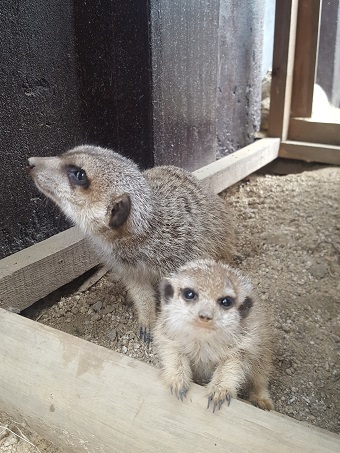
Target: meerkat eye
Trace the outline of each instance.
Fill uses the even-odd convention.
[[[86,188],[89,186],[89,182],[85,171],[81,168],[74,166],[69,166],[67,169],[67,173],[69,180],[72,185],[77,185]]]
[[[232,297],[228,296],[220,298],[218,301],[217,301],[220,306],[224,308],[230,308],[234,305],[235,301],[236,300]]]
[[[193,290],[189,288],[186,288],[182,290],[182,295],[185,300],[190,301],[196,300],[198,298],[198,294]]]

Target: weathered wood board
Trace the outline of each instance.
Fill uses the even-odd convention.
[[[0,261],[0,306],[14,312],[18,312],[22,310],[48,294],[74,279],[98,264],[99,259],[94,249],[83,236],[77,228],[72,228],[1,260]]]
[[[193,384],[184,403],[177,400],[158,378],[158,370],[148,365],[83,340],[0,309],[0,380],[1,384],[0,407],[11,415],[21,414],[32,428],[44,435],[56,445],[60,445],[71,452],[115,453],[128,452],[150,453],[185,452],[273,453],[313,453],[339,452],[340,440],[338,436],[316,429],[274,412],[266,412],[240,401],[232,400],[230,407],[224,405],[215,415],[207,407],[207,401],[204,388]]]
[[[336,165],[340,165],[340,146],[335,146],[312,143],[293,141],[286,141],[281,143],[279,156],[285,158],[303,160],[309,162],[316,162],[329,164]]]

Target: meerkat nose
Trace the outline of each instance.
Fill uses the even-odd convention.
[[[211,322],[213,317],[212,318],[212,314],[208,312],[204,311],[200,311],[199,313],[199,317],[200,321],[205,322]]]
[[[35,157],[32,157],[28,158],[28,166],[32,168],[34,168],[36,165],[36,159]]]
[[[26,168],[27,173],[29,173],[34,169],[35,165],[35,159],[36,158],[33,157],[29,158],[27,163]]]

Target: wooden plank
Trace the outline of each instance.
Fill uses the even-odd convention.
[[[266,412],[234,399],[229,407],[225,405],[215,414],[206,409],[207,402],[204,388],[193,384],[184,403],[178,401],[162,383],[155,368],[115,352],[0,309],[0,380],[1,384],[0,405],[10,416],[22,416],[31,427],[54,443],[74,452],[164,452],[187,452],[204,453],[208,451],[238,453],[244,452],[279,453],[296,451],[322,453],[340,451],[339,437],[273,412]]]
[[[99,260],[91,246],[76,228],[72,228],[67,231],[61,233],[24,250],[14,254],[0,261],[0,306],[15,312],[19,312],[41,298],[72,280],[98,264]],[[200,169],[193,173],[211,190],[216,193],[220,192],[276,158],[279,150],[279,139],[262,139],[220,160]]]
[[[245,147],[240,150],[192,173],[201,180],[208,189],[215,193],[219,193],[228,187],[244,178],[278,157],[280,142],[279,138],[265,138]]]
[[[0,260],[0,306],[14,312],[18,312],[77,277],[98,264],[99,260],[88,242],[82,235],[77,228],[72,228],[10,256]]]
[[[295,49],[296,31],[298,0],[277,0],[276,3],[274,45],[272,71],[272,79],[270,101],[270,105],[268,135],[272,137],[278,137],[285,141],[287,137],[290,113]]]
[[[310,117],[312,113],[313,94],[316,72],[316,67],[318,48],[318,43],[321,2],[320,0],[299,0],[296,39],[294,66],[291,111],[291,116],[302,117]]]
[[[293,141],[287,141],[281,143],[279,157],[303,160],[309,162],[317,162],[331,164],[336,165],[340,165],[340,146],[323,145],[319,144],[311,143],[305,143]]]
[[[340,145],[340,123],[320,122],[311,119],[301,118],[291,118],[289,124],[288,140],[307,142],[318,143],[338,146]]]

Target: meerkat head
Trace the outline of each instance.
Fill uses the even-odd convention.
[[[232,329],[239,326],[241,320],[247,317],[253,305],[253,301],[250,295],[252,289],[250,280],[239,272],[225,264],[206,259],[192,261],[183,266],[169,278],[163,278],[160,284],[160,290],[163,312],[170,331],[186,331],[191,327],[199,333],[216,331]]]
[[[136,164],[111,150],[92,146],[80,146],[55,157],[32,157],[28,159],[28,172],[32,177],[38,189],[57,204],[68,218],[83,230],[87,234],[105,234],[115,237],[121,237],[126,235],[143,233],[152,209],[148,186]]]

